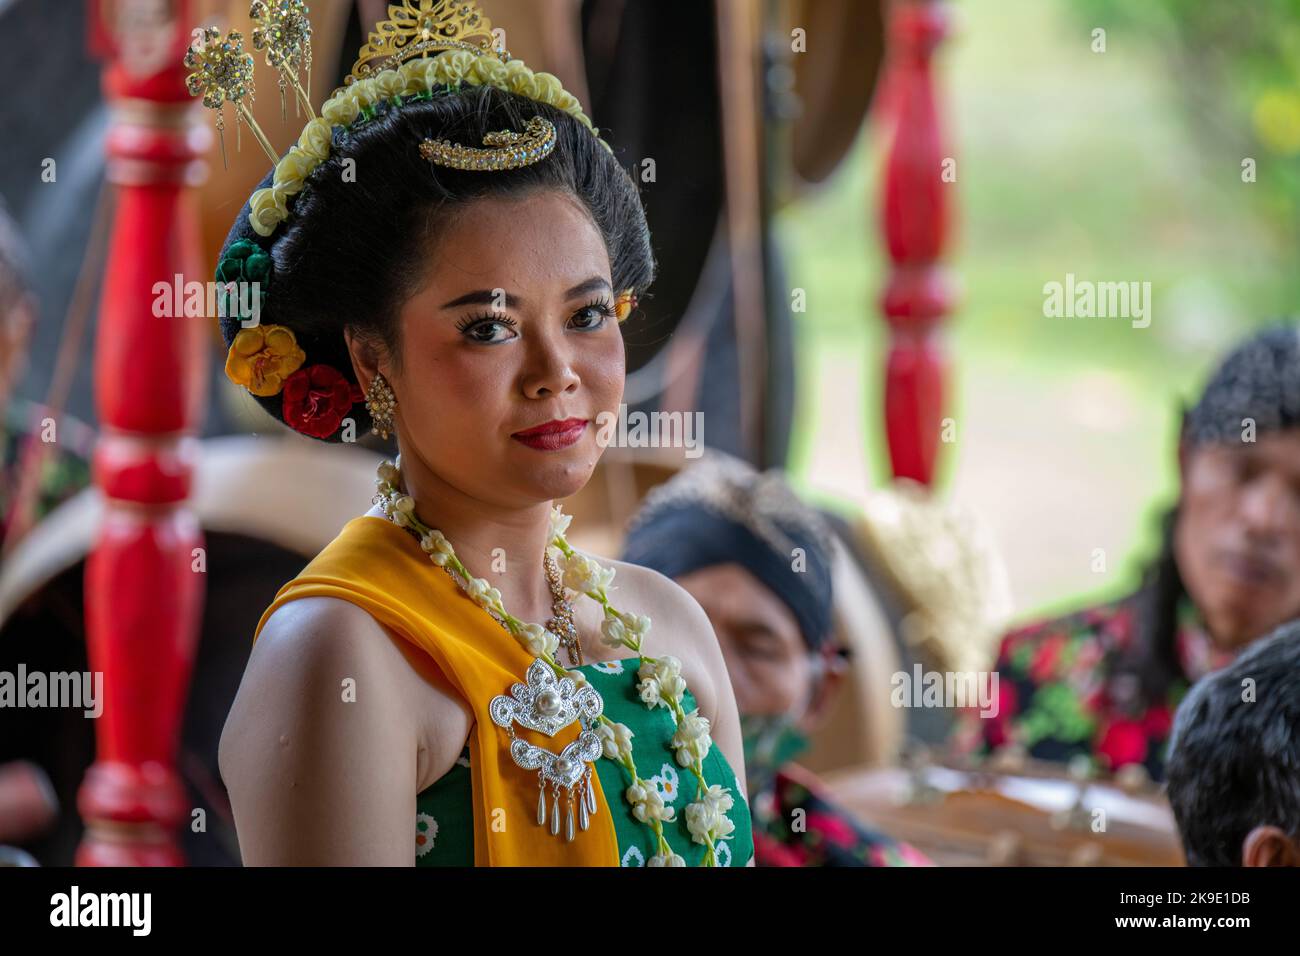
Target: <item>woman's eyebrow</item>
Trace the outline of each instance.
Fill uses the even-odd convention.
[[[443,304],[440,308],[445,310],[470,305],[504,306],[506,308],[518,308],[522,300],[498,288],[472,291]],[[567,290],[565,294],[565,299],[573,299],[602,289],[612,291],[608,280],[599,276],[595,276]]]
[[[441,308],[445,310],[466,305],[486,305],[497,306],[503,304],[507,308],[517,308],[521,302],[517,297],[506,293],[501,289],[485,289],[467,293],[444,304]]]
[[[604,278],[599,276],[595,276],[569,289],[565,294],[566,299],[576,298],[602,289],[612,292],[609,281]]]

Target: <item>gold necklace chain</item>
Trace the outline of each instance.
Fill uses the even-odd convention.
[[[552,609],[553,615],[544,626],[557,636],[561,646],[568,652],[571,666],[583,666],[583,658],[574,618],[575,607],[566,598],[558,566],[548,550],[544,554],[543,561],[547,579],[552,593]]]

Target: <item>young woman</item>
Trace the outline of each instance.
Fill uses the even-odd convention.
[[[223,250],[218,279],[258,283],[265,296],[256,325],[237,313],[222,323],[231,352],[226,371],[282,422],[315,438],[347,441],[366,426],[397,435],[398,461],[381,466],[375,505],[356,518],[277,596],[259,624],[250,661],[223,733],[220,754],[245,863],[256,865],[747,865],[753,854],[737,710],[718,645],[703,610],[682,589],[653,571],[576,552],[563,537],[567,521],[552,504],[582,489],[600,457],[597,417],[620,406],[625,369],[621,323],[654,275],[650,241],[637,190],[569,93],[490,47],[490,25],[471,4],[438,5],[433,20],[455,26],[432,34],[418,23],[400,44],[373,34],[353,73],[368,76],[338,92],[244,209]],[[243,493],[267,493],[268,474]]]

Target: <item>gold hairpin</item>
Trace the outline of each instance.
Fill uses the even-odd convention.
[[[219,133],[224,166],[227,162],[224,141],[224,103],[230,101],[236,107],[237,149],[239,124],[245,121],[274,166],[279,157],[259,127],[244,101],[254,102],[253,56],[244,51],[242,34],[232,29],[223,40],[217,27],[207,27],[197,36],[184,56],[184,65],[195,71],[186,77],[187,88],[192,96],[202,96],[202,103],[217,112],[216,128]]]
[[[269,4],[263,0],[253,0],[248,15],[255,25],[251,37],[255,50],[266,50],[266,63],[279,71],[279,85],[281,97],[282,121],[285,117],[284,93],[286,84],[293,89],[296,99],[312,120],[316,115],[311,105],[309,93],[312,56],[311,31],[307,7],[303,0],[272,0]],[[304,90],[298,76],[301,68],[307,77],[308,90]]]
[[[463,170],[480,171],[494,171],[518,168],[536,163],[550,154],[555,148],[557,137],[555,125],[539,115],[528,120],[523,133],[506,130],[488,133],[483,139],[484,148],[466,146],[445,140],[424,139],[419,146],[420,155],[434,164]]]
[[[349,84],[398,66],[414,57],[430,57],[441,51],[464,50],[480,55],[492,55],[507,63],[512,58],[506,50],[497,47],[491,21],[480,11],[475,0],[403,0],[388,5],[388,19],[379,23],[369,37],[345,82]]]

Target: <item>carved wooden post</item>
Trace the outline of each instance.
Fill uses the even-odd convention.
[[[947,273],[940,261],[948,231],[948,209],[954,176],[945,176],[945,156],[932,79],[932,55],[946,32],[948,16],[942,0],[898,0],[890,21],[890,66],[883,95],[892,134],[883,183],[883,229],[891,266],[881,305],[890,333],[885,380],[885,417],[887,442],[894,476],[914,479],[928,485],[933,481],[946,388],[947,359],[942,346],[941,325],[955,298]]]
[[[155,314],[155,284],[201,277],[197,224],[190,186],[203,171],[199,160],[211,135],[197,121],[181,63],[193,9],[188,0],[90,0],[91,50],[106,60],[102,83],[114,113],[107,144],[107,176],[117,197],[102,294],[95,359],[95,394],[102,431],[94,457],[94,479],[105,500],[104,517],[85,571],[86,622],[90,668],[103,673],[103,712],[97,723],[97,757],[80,789],[78,806],[87,828],[77,855],[77,865],[179,865],[184,862],[174,832],[190,811],[175,764],[181,723],[198,630],[205,578],[195,570],[194,550],[204,543],[197,520],[187,505],[197,453],[196,412],[205,389],[204,318],[172,313]]]

